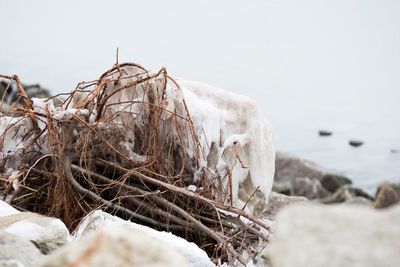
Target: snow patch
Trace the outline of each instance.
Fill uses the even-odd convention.
[[[2,217],[16,214],[20,213],[20,212],[11,206],[7,203],[1,200],[0,201],[0,217]]]
[[[208,257],[206,253],[198,247],[195,243],[189,242],[184,239],[167,232],[157,231],[151,228],[122,219],[99,210],[96,210],[85,217],[81,222],[73,234],[74,239],[77,240],[91,232],[96,231],[104,227],[112,227],[121,226],[130,228],[144,233],[148,235],[183,255],[189,264],[194,267],[202,267],[215,266]]]

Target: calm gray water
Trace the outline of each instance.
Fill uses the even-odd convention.
[[[78,81],[94,79],[114,63],[116,47],[120,48],[120,61],[134,61],[155,70],[165,65],[172,76],[202,81],[252,97],[257,101],[275,129],[275,142],[278,149],[312,160],[325,167],[352,177],[356,185],[372,192],[381,181],[400,181],[400,153],[391,153],[390,149],[400,149],[400,5],[398,0],[302,0],[237,0],[101,1],[12,1],[0,0],[1,17],[0,74],[19,74],[25,83],[39,82],[56,92],[73,89]],[[353,148],[347,144],[350,138],[365,140],[365,146]],[[317,131],[321,128],[332,130],[334,135],[328,138],[317,137]]]

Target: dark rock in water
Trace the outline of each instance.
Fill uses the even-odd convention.
[[[390,152],[393,153],[400,153],[400,149],[391,149]]]
[[[293,194],[296,196],[303,196],[310,200],[315,199],[319,199],[327,197],[332,194],[329,191],[324,188],[318,179],[306,177],[298,177],[294,180],[293,185]]]
[[[329,191],[333,193],[339,189],[341,187],[348,184],[352,184],[352,181],[348,178],[343,176],[327,173],[329,174],[326,174],[322,177],[321,182],[322,186],[328,190]]]
[[[358,147],[364,144],[364,142],[357,140],[351,140],[350,139],[349,144],[354,147]]]
[[[375,197],[374,207],[377,208],[385,208],[389,207],[398,203],[400,203],[400,182],[399,184],[389,183],[384,183],[378,187]]]
[[[353,199],[361,197],[370,201],[372,201],[375,199],[367,193],[362,190],[358,188],[353,187],[350,185],[345,185],[340,188],[332,195],[325,198],[321,200],[322,203],[327,204],[340,203],[352,201]]]
[[[323,130],[319,130],[319,135],[322,136],[331,136],[332,134],[332,132],[331,131]]]

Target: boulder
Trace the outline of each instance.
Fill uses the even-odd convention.
[[[332,195],[322,199],[320,201],[325,204],[340,203],[346,202],[347,203],[357,203],[355,199],[357,198],[359,200],[361,198],[365,199],[364,204],[367,203],[371,203],[375,199],[367,193],[360,189],[352,186],[350,185],[345,185],[340,188],[333,194]],[[362,202],[358,201],[358,204]]]
[[[333,193],[337,191],[341,186],[352,184],[352,182],[349,178],[339,175],[327,173],[320,180],[323,187],[329,191]]]
[[[272,191],[278,193],[286,195],[293,195],[293,191],[292,184],[288,181],[282,182],[278,182],[274,181]]]
[[[38,248],[31,242],[25,239],[5,232],[0,230],[0,267],[34,267],[38,266],[45,256],[41,254]]]
[[[374,267],[378,266],[393,267],[399,266],[400,258],[400,228],[398,223],[400,219],[400,206],[382,211],[378,211],[369,207],[349,205],[341,205],[325,206],[300,204],[289,206],[278,214],[269,247],[267,253],[272,267],[341,267],[345,266],[358,267]]]
[[[275,174],[274,178],[276,182],[282,182],[287,181],[292,182],[295,178],[300,177],[308,177],[315,178],[320,180],[326,173],[326,172],[312,162],[295,157],[285,153],[280,152],[276,152],[275,170]]]
[[[396,204],[400,202],[400,182],[399,184],[389,183],[384,183],[378,187],[375,197],[374,206],[376,208],[385,208]]]
[[[373,203],[370,199],[358,196],[356,196],[343,202],[343,204],[354,205],[372,206],[372,202]]]
[[[267,206],[263,214],[264,217],[269,220],[273,220],[278,212],[285,207],[292,204],[302,202],[308,202],[308,199],[304,197],[293,196],[289,196],[282,194],[274,192],[271,192]]]
[[[184,239],[174,235],[171,233],[158,231],[151,228],[128,221],[122,219],[99,210],[96,210],[85,217],[74,232],[74,239],[78,240],[91,233],[96,232],[103,227],[120,228],[125,228],[144,233],[153,238],[160,244],[168,247],[183,256],[188,264],[193,267],[214,266],[214,265],[209,258],[206,253],[195,244]]]
[[[275,164],[276,168],[275,173],[273,190],[278,192],[287,194],[290,190],[291,194],[295,194],[292,190],[293,185],[298,177],[307,177],[318,180],[324,188],[328,191],[332,193],[339,189],[341,186],[352,183],[352,181],[346,177],[329,172],[328,171],[309,161],[298,158],[281,152],[276,152],[276,160]]]
[[[126,267],[137,266],[148,267],[189,266],[184,257],[169,247],[141,231],[127,228],[121,226],[109,226],[85,236],[81,239],[70,244],[53,253],[41,267],[67,267],[71,266],[78,267]]]
[[[326,190],[318,179],[306,177],[298,177],[294,179],[293,184],[293,195],[306,197],[308,199],[319,199],[324,198],[330,195],[330,192]]]
[[[21,213],[0,217],[0,230],[10,234],[12,234],[28,241],[32,241],[41,251],[43,254],[47,254],[70,241],[69,231],[61,220],[28,212],[21,212]]]

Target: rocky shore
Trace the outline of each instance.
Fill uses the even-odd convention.
[[[359,189],[352,186],[350,179],[326,172],[310,162],[281,153],[277,153],[274,189],[269,198],[268,203],[260,214],[272,227],[271,241],[261,256],[246,266],[268,266],[272,267],[309,266],[399,266],[400,228],[398,224],[400,220],[400,184],[383,184],[379,187],[375,196],[371,196]],[[208,255],[195,244],[166,232],[160,232],[147,227],[126,221],[99,210],[91,213],[80,222],[72,234],[59,219],[51,218],[33,213],[18,211],[3,201],[0,201],[0,266],[51,267],[86,266],[214,266]]]
[[[0,267],[45,267],[212,266],[285,267],[400,266],[400,184],[382,183],[373,196],[352,185],[351,179],[325,170],[311,162],[280,152],[275,153],[272,141],[272,131],[252,100],[202,83],[171,79],[164,68],[155,74],[134,63],[114,65],[94,83],[82,84],[65,99],[30,98],[41,91],[40,86],[25,87],[15,76],[1,76],[12,81],[0,84],[0,92],[8,102],[3,103],[0,123]]]
[[[276,152],[276,168],[273,187],[274,192],[290,196],[304,197],[311,201],[319,203],[328,204],[340,203],[355,204],[370,206],[377,208],[385,208],[396,204],[400,202],[400,184],[383,183],[378,187],[374,196],[367,193],[361,189],[353,186],[351,179],[344,176],[338,175],[327,171],[313,163],[281,152]]]
[[[268,218],[274,221],[272,239],[263,256],[268,259],[270,266],[277,267],[289,267],[294,266],[315,267],[330,266],[334,267],[345,266],[367,267],[384,266],[398,266],[400,261],[400,227],[398,223],[400,219],[400,184],[382,183],[376,191],[376,195],[372,196],[360,189],[352,186],[352,181],[346,177],[327,172],[311,162],[278,152],[276,158],[276,170],[273,191],[270,196],[267,211]]]

